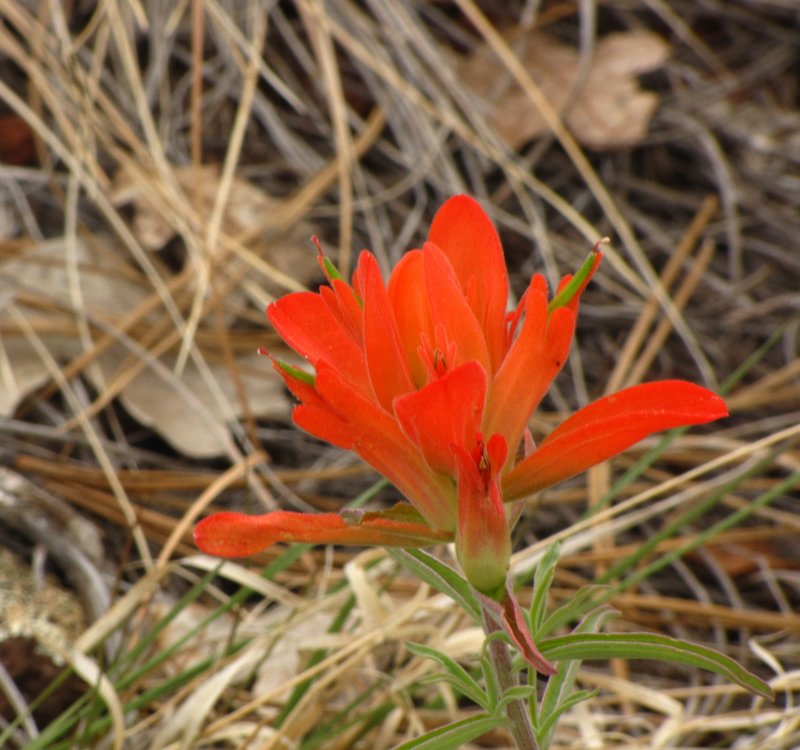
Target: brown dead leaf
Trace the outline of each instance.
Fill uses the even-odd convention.
[[[123,169],[115,177],[112,192],[112,200],[116,206],[131,204],[134,211],[132,226],[134,233],[145,248],[152,251],[160,249],[178,233],[175,227],[169,220],[167,209],[157,196],[143,189]],[[275,211],[280,203],[252,183],[242,178],[234,177],[226,205],[222,231],[234,237],[251,227],[260,224],[265,214]],[[197,168],[189,167],[174,167],[173,174],[178,185],[200,216],[208,217],[213,209],[220,186],[220,168],[216,165],[204,165]]]
[[[120,395],[120,400],[126,410],[140,422],[154,429],[182,454],[195,458],[208,457],[224,453],[228,418],[242,416],[231,374],[224,365],[211,362],[207,364],[213,382],[210,386],[194,362],[188,361],[178,381],[173,373],[174,356],[161,359],[162,368],[145,368],[127,385]],[[240,373],[250,406],[256,416],[274,418],[286,417],[288,406],[281,381],[271,375],[271,369],[262,357],[254,354],[246,357],[237,357],[237,365],[247,371],[260,373],[256,377],[245,372]],[[106,382],[119,372],[128,354],[118,347],[100,356],[99,362]]]
[[[49,381],[49,369],[45,363],[32,346],[21,334],[18,336],[6,334],[0,337],[0,418],[9,417],[24,397]],[[66,361],[79,354],[81,348],[76,340],[61,336],[43,336],[42,341],[53,357],[58,361]]]
[[[174,375],[174,352],[143,368],[125,387],[119,398],[124,407],[138,420],[159,432],[175,449],[194,458],[223,454],[229,419],[242,417],[242,409],[234,391],[233,378],[225,365],[214,360],[206,362],[211,384],[204,379],[196,364],[190,360],[179,378]],[[34,295],[41,303],[35,309],[24,307],[26,315],[53,359],[63,365],[84,351],[78,335],[78,316],[70,289],[67,243],[60,238],[32,246],[13,259],[0,264],[0,297],[18,300],[23,293]],[[111,326],[150,295],[147,287],[137,281],[111,238],[94,237],[91,243],[77,239],[72,252],[78,267],[79,303],[87,319]],[[8,416],[22,399],[53,376],[49,366],[21,330],[16,330],[13,318],[0,309],[0,325],[5,332],[0,341],[0,415]],[[282,386],[266,363],[254,354],[236,358],[251,409],[256,417],[282,418],[289,408]],[[99,393],[118,374],[123,363],[130,362],[131,350],[120,342],[99,356],[85,374]]]
[[[16,258],[0,263],[0,292],[8,299],[16,299],[22,294],[30,294],[49,307],[56,306],[61,309],[30,311],[29,320],[54,360],[63,363],[79,355],[83,349],[77,335],[76,316],[66,311],[73,307],[70,292],[70,275],[67,270],[68,251],[72,253],[78,269],[80,293],[84,310],[88,316],[111,322],[140,303],[146,295],[145,290],[129,279],[123,264],[113,256],[99,252],[100,242],[92,248],[80,238],[76,240],[73,251],[69,251],[65,239],[59,238],[32,245],[19,253]],[[0,309],[0,323],[7,332],[0,340],[0,415],[8,416],[22,399],[50,379],[50,368],[21,330],[15,330],[9,315]]]
[[[142,245],[150,251],[159,250],[177,235],[177,230],[170,218],[170,209],[152,193],[143,189],[123,170],[115,176],[112,199],[116,206],[130,204],[133,208],[132,230]],[[316,256],[310,241],[313,229],[301,222],[286,233],[272,236],[266,241],[257,241],[250,249],[299,283],[305,285],[318,275]],[[247,234],[252,228],[263,225],[265,216],[277,211],[282,203],[251,182],[241,177],[233,177],[222,221],[222,233],[234,238]],[[204,165],[196,169],[191,167],[175,167],[173,173],[177,184],[200,216],[207,217],[211,214],[220,188],[220,168],[216,165]],[[267,284],[268,291],[276,294],[286,290],[273,289]]]
[[[71,257],[77,269],[79,294],[87,314],[99,316],[108,321],[126,313],[145,298],[148,293],[122,259],[124,254],[109,237],[93,237],[91,244],[80,238],[76,238],[72,249],[65,238],[57,238],[30,245],[19,252],[15,257],[0,264],[0,288],[13,293],[27,292],[62,306],[71,307],[73,302],[70,290],[69,258]]]
[[[507,40],[555,110],[559,113],[565,105],[569,105],[564,119],[575,138],[586,147],[601,150],[634,145],[644,137],[659,100],[656,93],[640,90],[636,75],[661,67],[669,55],[670,47],[662,37],[644,30],[609,34],[598,41],[589,73],[582,88],[570,103],[580,64],[578,50],[564,44],[548,34],[536,31],[525,35],[514,35]],[[547,132],[547,125],[534,104],[509,76],[490,47],[482,45],[459,65],[465,85],[489,105],[488,118],[502,140],[515,149]]]

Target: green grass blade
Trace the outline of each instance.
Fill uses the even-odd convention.
[[[736,511],[688,541],[665,554],[650,564],[640,567],[631,575],[613,589],[613,593],[629,588],[693,550],[704,545],[715,536],[741,523],[761,508],[790,491],[800,484],[800,471],[794,473],[752,501],[746,506]]]

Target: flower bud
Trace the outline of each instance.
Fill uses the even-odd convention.
[[[486,444],[479,434],[474,452],[468,453],[462,446],[452,446],[458,465],[458,519],[456,535],[456,549],[459,562],[468,580],[480,592],[492,597],[504,593],[511,550],[510,533],[501,494],[498,477],[506,459],[507,447],[505,439],[499,435],[493,435]]]

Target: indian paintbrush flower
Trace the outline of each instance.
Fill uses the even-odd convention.
[[[607,460],[652,433],[679,426],[706,423],[728,414],[723,400],[705,388],[683,381],[669,380],[634,386],[594,402],[568,418],[535,448],[527,430],[528,421],[568,356],[581,294],[602,259],[597,247],[574,277],[566,276],[550,301],[544,277],[535,274],[516,308],[508,311],[508,276],[501,243],[492,223],[475,199],[462,195],[448,199],[435,216],[426,243],[402,256],[385,284],[374,255],[362,251],[350,285],[321,253],[320,263],[329,283],[318,291],[288,294],[267,307],[268,318],[283,340],[312,366],[313,372],[273,359],[273,365],[299,402],[292,415],[296,424],[316,437],[357,454],[391,482],[406,500],[387,511],[315,515],[283,511],[256,516],[225,512],[212,515],[197,525],[194,538],[202,551],[225,557],[247,556],[280,541],[418,547],[454,540],[459,564],[475,589],[498,604],[497,615],[519,646],[521,619],[506,586],[514,502]],[[522,643],[523,654],[543,673],[553,668],[533,650],[527,653]]]

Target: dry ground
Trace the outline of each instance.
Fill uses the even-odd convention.
[[[554,280],[577,266],[599,236],[612,239],[604,266],[585,296],[573,355],[532,426],[541,435],[570,409],[626,384],[666,377],[688,378],[727,393],[732,415],[725,423],[681,435],[623,486],[617,481],[658,441],[650,440],[607,466],[537,497],[519,525],[515,570],[527,572],[554,533],[566,539],[553,593],[555,604],[594,580],[616,585],[617,629],[652,629],[715,646],[773,683],[774,705],[708,674],[643,662],[586,664],[579,681],[598,695],[565,716],[554,748],[800,748],[800,501],[798,497],[800,389],[800,11],[794,0],[606,0],[491,3],[397,0],[48,2],[0,0],[0,479],[0,745],[7,747],[387,748],[471,709],[446,689],[417,686],[432,665],[406,652],[407,639],[435,645],[469,664],[480,635],[450,603],[403,575],[381,551],[277,549],[219,572],[191,545],[191,522],[210,507],[338,509],[377,480],[359,461],[302,435],[288,423],[289,400],[255,349],[275,344],[262,310],[275,295],[319,283],[309,236],[315,232],[343,270],[352,267],[355,249],[369,246],[387,267],[422,238],[435,208],[452,193],[470,191],[488,207],[503,237],[516,294],[535,270]],[[507,747],[507,737],[490,733],[474,747]],[[614,508],[576,531],[587,509]],[[66,662],[75,671],[39,699]],[[376,503],[392,499],[392,490],[378,487]]]

